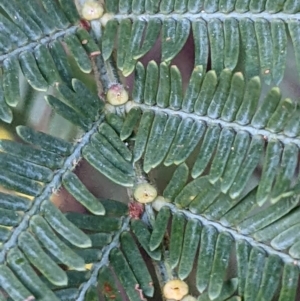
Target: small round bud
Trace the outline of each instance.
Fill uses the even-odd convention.
[[[83,5],[82,10],[82,17],[87,20],[89,21],[93,20],[98,19],[103,15],[104,11],[103,5],[97,1],[89,0]]]
[[[100,21],[102,26],[105,27],[106,27],[106,26],[108,22],[109,21],[114,18],[113,14],[109,13],[105,13],[101,18]]]
[[[153,210],[160,211],[160,209],[164,206],[165,206],[166,203],[168,203],[168,200],[161,196],[159,196],[153,201],[152,206],[155,209]]]
[[[136,200],[137,201],[141,203],[147,203],[151,202],[155,199],[157,195],[157,191],[153,186],[148,183],[143,183],[137,185],[134,192],[134,197]]]
[[[108,89],[107,96],[107,101],[112,105],[116,106],[124,104],[128,101],[129,98],[128,93],[123,86],[118,84],[114,84]]]
[[[188,286],[184,281],[177,279],[175,280],[171,280],[166,283],[163,288],[163,294],[166,299],[172,299],[178,301],[188,294],[188,290],[189,290]]]
[[[196,301],[198,300],[194,297],[190,295],[188,295],[184,297],[181,301]]]

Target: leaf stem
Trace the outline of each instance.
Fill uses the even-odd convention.
[[[270,246],[266,244],[258,242],[251,237],[240,233],[237,230],[225,227],[219,223],[207,219],[203,216],[194,214],[187,210],[180,209],[173,204],[169,203],[166,203],[165,206],[169,207],[173,213],[180,213],[184,214],[187,218],[192,219],[197,219],[205,226],[211,225],[217,229],[219,233],[226,232],[232,235],[235,240],[244,240],[248,242],[252,247],[262,248],[270,255],[276,255],[280,257],[285,263],[291,263],[300,267],[300,261],[293,258],[289,255],[285,253],[278,251],[274,249]]]
[[[218,12],[210,13],[206,12],[203,10],[197,13],[190,13],[188,12],[180,14],[181,13],[174,13],[164,14],[160,13],[152,14],[118,14],[114,15],[114,18],[120,20],[127,19],[129,18],[133,20],[145,20],[147,21],[154,18],[158,18],[162,20],[167,18],[171,18],[177,20],[181,20],[184,18],[189,19],[191,22],[197,20],[202,19],[206,21],[210,21],[213,19],[218,19],[224,21],[225,19],[234,18],[238,20],[243,18],[248,18],[255,22],[258,19],[265,19],[270,21],[276,19],[280,19],[286,22],[292,20],[300,21],[300,13],[285,13],[281,12],[275,13],[262,12],[258,13],[246,12],[239,12],[233,11],[229,13]]]
[[[93,265],[92,273],[91,276],[88,281],[83,284],[79,292],[78,298],[75,300],[80,301],[84,301],[85,295],[87,291],[92,285],[97,283],[98,279],[97,279],[99,271],[102,267],[108,265],[109,261],[109,255],[112,249],[119,246],[120,235],[125,231],[129,229],[129,224],[130,220],[129,217],[128,217],[123,220],[121,228],[117,231],[111,243],[110,244],[103,248],[103,255],[101,261]]]
[[[29,221],[31,217],[37,214],[43,201],[49,199],[53,193],[53,192],[58,190],[61,186],[62,182],[62,177],[65,172],[73,170],[75,166],[75,162],[79,162],[81,157],[82,157],[81,152],[84,146],[90,143],[90,139],[93,134],[97,132],[98,126],[102,123],[105,117],[102,114],[89,131],[85,133],[75,147],[73,152],[64,162],[62,167],[54,173],[54,177],[44,188],[40,195],[35,198],[32,202],[32,206],[30,210],[24,214],[23,218],[19,225],[15,228],[10,238],[2,245],[2,249],[0,253],[0,263],[3,263],[6,259],[6,255],[9,250],[16,245],[19,235],[28,228]]]
[[[237,132],[242,131],[248,131],[252,136],[259,135],[263,136],[265,140],[276,139],[280,140],[284,144],[288,144],[292,143],[300,147],[300,139],[297,137],[289,137],[281,133],[275,133],[265,129],[261,129],[255,128],[250,124],[244,125],[239,124],[233,121],[229,122],[219,119],[210,118],[209,116],[204,116],[198,115],[194,113],[188,113],[180,110],[176,111],[168,108],[163,108],[155,106],[150,106],[143,104],[136,103],[132,101],[128,101],[125,106],[126,106],[126,112],[128,112],[134,107],[139,107],[143,110],[150,110],[167,113],[169,115],[178,115],[184,119],[188,118],[192,118],[197,121],[203,121],[209,124],[219,124],[222,128],[227,127],[231,128]]]
[[[29,51],[33,49],[37,46],[43,44],[48,44],[55,40],[59,39],[59,38],[64,36],[68,34],[75,33],[76,31],[79,27],[78,25],[74,25],[76,26],[72,26],[64,30],[61,30],[52,35],[46,37],[39,40],[35,42],[32,42],[16,49],[6,54],[2,55],[0,55],[0,62],[4,61],[8,57],[16,55],[16,56],[22,52],[27,51]]]

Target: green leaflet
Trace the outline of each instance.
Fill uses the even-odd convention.
[[[275,222],[268,226],[258,231],[254,234],[255,239],[259,240],[257,241],[264,240],[269,240],[273,238],[289,228],[295,224],[297,224],[299,220],[298,219],[298,213],[299,209],[297,208],[293,210],[292,210],[290,214],[289,213],[288,218],[281,218]]]
[[[19,158],[5,153],[1,153],[0,156],[0,165],[1,163],[3,169],[6,170],[13,172],[28,179],[30,179],[38,181],[44,183],[50,182],[53,176],[53,172],[49,168],[42,166],[26,161],[23,160]]]
[[[164,165],[167,166],[171,166],[169,165],[174,164],[177,158],[176,158],[180,152],[182,145],[184,145],[188,142],[188,138],[189,138],[188,134],[191,130],[193,125],[193,121],[191,118],[187,118],[182,120],[180,124],[175,137],[174,138],[172,145],[166,158],[164,161]]]
[[[177,195],[178,195],[185,185],[188,179],[189,170],[188,166],[184,163],[180,165],[179,165],[173,174],[173,175],[163,193],[163,195],[165,198],[173,201]]]
[[[23,232],[19,237],[18,242],[19,248],[23,251],[27,258],[50,282],[59,286],[66,285],[67,283],[67,277],[64,271],[58,266],[55,263],[42,249],[38,243],[31,234],[27,233],[28,232]]]
[[[260,160],[262,154],[264,143],[263,138],[260,136],[254,136],[249,147],[248,152],[245,159],[240,168],[238,173],[235,178],[235,180],[229,191],[229,193],[232,198],[236,198],[240,196],[242,192],[246,185],[246,184]]]
[[[70,106],[66,104],[60,100],[56,98],[51,95],[47,95],[49,96],[46,96],[46,100],[52,108],[56,111],[63,117],[68,120],[72,123],[78,126],[79,126],[85,130],[88,130],[90,125],[91,121],[90,119],[86,118],[77,111]]]
[[[203,79],[204,75],[204,73],[203,66],[196,66],[194,69],[189,82],[189,85],[185,94],[185,96],[183,100],[182,107],[183,111],[187,112],[191,112],[192,111],[198,95],[200,93],[201,83]]]
[[[74,35],[69,35],[64,38],[69,50],[72,54],[77,64],[81,71],[85,73],[90,73],[92,70],[92,68],[90,60],[86,52],[82,46],[82,45],[78,39],[79,38]]]
[[[299,275],[298,267],[295,267],[295,265],[287,264],[284,267],[282,283],[282,287],[279,299],[279,301],[288,300],[288,298],[293,299],[296,295],[297,283]]]
[[[0,229],[0,241],[3,242],[7,241],[11,235],[11,231],[5,226],[1,226]]]
[[[68,57],[62,44],[61,41],[57,40],[51,43],[49,49],[50,47],[50,52],[55,63],[57,69],[62,80],[67,83],[70,83],[72,79],[72,73],[71,66],[68,60]],[[51,0],[44,0],[49,2]],[[54,3],[50,4],[53,5],[53,4]]]
[[[122,252],[117,249],[113,249],[110,256],[110,261],[113,268],[117,276],[125,290],[129,298],[133,301],[139,301],[140,299],[140,295],[138,291],[137,289],[136,291],[136,285],[137,281],[129,265],[123,255]]]
[[[92,247],[99,248],[101,248],[107,245],[111,242],[112,238],[112,236],[111,234],[103,233],[94,233],[96,234],[91,234],[87,236],[90,238],[92,245]]]
[[[91,264],[100,260],[102,256],[102,252],[98,249],[94,248],[89,248],[91,249],[77,249],[73,251],[78,255],[78,257],[82,258],[85,264]],[[59,263],[61,262],[59,259]]]
[[[209,185],[208,178],[206,177],[201,177],[187,184],[176,197],[175,200],[175,204],[180,207],[183,208],[189,205],[196,197],[201,190],[208,185]]]
[[[0,80],[0,116],[1,120],[2,120],[7,123],[11,123],[12,119],[12,112],[5,100],[4,93],[4,85],[2,89],[2,80]]]
[[[20,6],[13,2],[12,2],[6,0],[2,1],[0,5],[5,12],[9,15],[11,15],[15,14],[16,18],[14,22],[23,29],[23,31],[31,40],[35,40],[40,37],[41,37],[42,33],[41,30],[32,18],[27,14],[24,11],[20,10]],[[18,12],[15,10],[19,8]]]
[[[181,280],[185,279],[190,273],[192,271],[195,257],[199,242],[200,238],[201,230],[201,226],[198,221],[192,219],[187,222],[185,230],[184,237],[185,237],[183,243],[182,252],[178,269],[178,275]]]
[[[287,230],[284,231],[272,239],[271,244],[275,249],[282,250],[292,246],[297,240],[297,234],[300,228],[300,224],[295,224]],[[293,257],[299,258],[299,247],[296,249],[298,249],[296,252],[295,248],[295,244],[289,251],[290,254],[293,254]]]
[[[122,142],[114,130],[108,124],[104,123],[102,123],[99,127],[98,129],[99,131],[111,144],[124,158],[125,160],[130,161],[131,161],[132,157],[132,155],[131,151],[127,148],[126,144]]]
[[[4,226],[17,226],[21,221],[21,215],[14,211],[0,208],[0,224]]]
[[[209,126],[204,137],[198,156],[195,162],[192,170],[192,174],[193,178],[196,178],[202,174],[206,167],[212,155],[212,151],[215,147],[219,138],[220,133],[220,129],[218,125],[211,125],[213,126]]]
[[[217,240],[215,249],[214,260],[210,277],[210,281],[208,289],[209,298],[214,299],[218,297],[218,296],[222,296],[223,280],[225,275],[226,269],[229,263],[229,258],[231,250],[232,240],[233,242],[231,235],[223,232],[219,234]]]
[[[286,145],[283,151],[280,168],[273,188],[271,198],[271,202],[275,203],[276,202],[282,197],[284,196],[286,192],[290,189],[292,178],[295,172],[296,164],[297,160],[296,156],[298,155],[298,149],[293,143]]]
[[[114,297],[116,301],[122,301],[122,297],[119,290],[117,288],[115,279],[113,274],[112,273],[111,269],[106,266],[105,266],[100,269],[98,276],[98,281],[100,290],[101,290],[106,298]]]
[[[165,20],[162,27],[162,61],[171,61],[176,55],[186,42],[190,29],[190,21],[184,18],[179,21],[175,21],[175,20],[170,18]]]
[[[148,65],[147,65],[145,81],[145,87],[151,87],[151,89],[147,89],[145,90],[143,99],[145,104],[150,105],[150,106],[155,104],[156,97],[158,86],[158,74],[159,70],[157,65],[155,61],[150,61]]]
[[[237,264],[238,273],[237,273],[239,281],[238,286],[238,291],[239,295],[243,295],[245,290],[245,286],[247,277],[248,269],[248,265],[250,250],[250,246],[246,241],[242,240],[237,240],[236,243]]]
[[[7,103],[11,106],[15,106],[19,103],[20,97],[19,81],[17,80],[20,67],[17,58],[12,56],[3,61],[3,87],[5,99]]]
[[[163,238],[165,234],[170,216],[170,212],[169,208],[165,207],[164,207],[162,208],[161,208],[156,218],[150,240],[149,245],[150,250],[153,251],[158,248],[163,239]]]
[[[248,147],[249,147],[250,140],[250,136],[247,132],[241,131],[239,131],[236,135],[229,156],[222,178],[221,189],[223,193],[227,193],[227,192],[233,183],[235,177],[242,163]]]
[[[266,152],[265,160],[262,173],[262,178],[260,181],[257,193],[257,199],[258,203],[260,206],[265,202],[266,202],[269,194],[272,188],[273,181],[277,173],[277,171],[281,154],[281,146],[280,142],[275,140],[275,141],[270,140],[268,144]]]
[[[158,161],[157,160],[157,156],[153,155],[156,153],[155,151],[157,147],[157,137],[160,137],[164,131],[168,116],[167,114],[163,113],[156,113],[153,122],[146,149],[144,159],[144,164],[143,168],[145,172],[149,172],[156,164],[152,162]]]
[[[69,22],[66,17],[62,10],[61,10],[56,2],[53,2],[49,0],[41,0],[42,3],[47,13],[51,15],[54,21],[54,23],[57,27],[62,28],[67,27],[69,24]]]
[[[49,85],[52,85],[57,82],[61,81],[61,79],[50,52],[48,48],[44,45],[41,45],[36,48],[34,52],[35,57],[38,64],[38,68],[40,69],[41,73]]]
[[[6,266],[1,264],[0,269],[0,274],[1,286],[5,291],[9,293],[9,294],[13,299],[14,300],[21,301],[27,298],[31,295],[30,293],[22,284],[16,277],[12,271]]]
[[[83,271],[67,270],[66,273],[68,277],[68,284],[70,287],[74,287],[80,285],[80,284],[90,278],[90,271]],[[59,287],[54,285],[49,282],[46,278],[42,277],[41,278],[42,282],[52,289],[57,289],[61,287]]]
[[[36,131],[29,127],[25,126],[17,126],[16,130],[19,136],[25,141],[33,145],[38,146],[45,150],[51,151],[51,152],[60,154],[61,155],[68,155],[72,152],[73,146],[71,143],[66,142],[66,141],[41,132]]]
[[[276,204],[267,208],[263,211],[245,220],[237,226],[239,230],[243,233],[252,233],[268,225],[274,221],[275,221],[294,208],[298,202],[298,199],[297,199],[293,197],[292,198],[288,198],[283,201]]]
[[[63,159],[61,156],[45,150],[39,150],[35,148],[9,140],[0,140],[0,147],[2,151],[12,154],[15,156],[20,157],[25,160],[32,162],[39,165],[47,167],[51,169],[55,169],[60,167],[62,165]]]
[[[101,173],[102,173],[110,179],[116,183],[126,187],[132,187],[133,185],[133,180],[131,176],[126,173],[126,174],[115,166],[109,160],[92,145],[90,145],[83,148],[83,157],[94,167]]]
[[[144,152],[148,137],[150,131],[150,127],[152,123],[154,116],[154,115],[152,111],[146,111],[143,115],[141,120],[140,122],[139,129],[137,133],[133,153],[134,160],[135,162],[139,159],[140,159]]]
[[[36,196],[42,191],[43,185],[30,179],[20,176],[19,175],[14,173],[7,170],[5,172],[0,175],[0,181],[1,185],[8,189],[31,196]]]
[[[126,76],[133,72],[136,60],[150,51],[156,41],[159,31],[162,30],[162,47],[161,51],[162,61],[168,62],[172,60],[184,46],[192,27],[192,36],[195,47],[194,53],[195,57],[195,65],[203,65],[205,70],[210,60],[213,69],[219,74],[224,67],[234,70],[237,65],[241,64],[247,78],[261,74],[267,84],[273,83],[277,84],[282,80],[285,67],[285,62],[287,55],[287,34],[284,27],[288,25],[288,32],[292,38],[294,48],[296,55],[297,66],[299,70],[297,50],[299,45],[297,21],[289,18],[299,10],[298,4],[293,1],[269,1],[249,2],[243,0],[239,1],[206,1],[202,0],[178,1],[145,1],[135,0],[137,1],[116,1],[114,8],[113,3],[109,4],[109,11],[119,12],[123,14],[121,20],[114,19],[110,20],[104,31],[104,46],[105,59],[109,58],[114,46],[114,38],[118,32],[117,39],[119,62],[118,66]],[[151,14],[146,19],[134,18],[132,26],[129,25],[129,15],[132,11],[135,14]],[[272,14],[282,12],[287,16],[281,18],[271,17],[267,14]],[[256,17],[245,15],[248,11],[253,14],[262,13],[262,16]],[[173,18],[171,14],[180,14],[181,18]],[[234,18],[226,14],[235,13]],[[218,14],[228,16],[223,19]]]
[[[17,196],[4,193],[1,192],[0,195],[0,207],[2,208],[11,210],[16,211],[27,211],[31,206],[31,201],[28,199],[24,197]]]
[[[196,276],[196,285],[199,292],[202,293],[207,287],[209,283],[209,279],[212,267],[215,249],[215,245],[217,240],[217,236],[218,234],[215,228],[211,226],[206,226],[208,227],[203,227],[201,234],[201,241],[199,253],[198,258]]]
[[[275,294],[279,284],[280,280],[280,274],[282,266],[282,263],[278,256],[274,255],[273,256],[269,256],[265,265],[264,274],[262,280],[261,286],[257,296],[257,299],[266,300],[272,300]]]
[[[150,274],[146,266],[142,257],[139,252],[138,248],[133,238],[129,232],[125,232],[122,234],[121,241],[122,249],[127,259],[132,270],[139,282],[140,286],[143,291],[147,296],[152,297],[154,293],[153,282]]]
[[[83,46],[83,47],[90,56],[98,55],[100,51],[100,50],[97,44],[96,43],[86,30],[79,28],[76,33],[79,40]],[[83,89],[82,93],[84,91]]]
[[[239,301],[241,300],[237,297],[233,297],[229,299],[226,298],[230,297],[233,294],[236,289],[238,282],[236,278],[233,278],[228,281],[224,283],[222,290],[219,297],[212,299],[209,296],[207,292],[204,293],[199,296],[198,301],[207,301],[214,300],[219,301],[226,300],[235,301]]]
[[[220,136],[215,156],[212,164],[210,168],[210,173],[209,175],[210,181],[213,185],[214,184],[219,180],[222,175],[223,172],[229,156],[232,150],[231,144],[232,145],[235,134],[230,128],[228,129],[225,128],[221,133]]]
[[[199,186],[200,190],[196,197],[193,199],[189,206],[189,210],[193,213],[195,214],[199,214],[201,213],[214,202],[220,193],[220,184],[219,182],[214,185],[212,185],[207,181],[203,181]]]
[[[266,257],[265,252],[262,250],[254,247],[250,253],[249,259],[247,276],[244,295],[247,300],[256,300],[259,290],[259,288],[261,284],[261,280],[263,273]]]
[[[47,223],[43,218],[38,216],[34,216],[30,222],[30,227],[33,233],[38,236],[39,241],[41,242],[43,246],[47,249],[57,258],[63,263],[72,268],[76,270],[84,270],[84,262],[82,258],[78,256],[69,248],[63,243],[59,239]]]
[[[121,224],[121,223],[120,219],[112,217],[100,216],[91,215],[87,214],[81,214],[73,212],[70,212],[66,214],[67,219],[77,226],[81,229],[87,230],[94,231],[109,233],[116,231],[120,228]]]
[[[89,247],[91,244],[89,237],[67,220],[67,218],[50,202],[47,200],[43,202],[41,207],[45,220],[50,224],[52,228],[67,240],[74,245],[78,247]]]
[[[117,217],[121,218],[128,214],[129,209],[127,204],[126,204],[122,202],[116,201],[112,199],[106,199],[100,198],[99,200],[104,208],[105,210],[105,214],[106,216]]]
[[[78,21],[79,17],[78,13],[76,9],[75,3],[71,2],[70,2],[67,0],[59,0],[59,3],[66,16],[71,23],[75,23]]]
[[[170,250],[169,259],[171,267],[174,268],[178,265],[182,249],[183,239],[184,237],[185,219],[184,215],[182,214],[175,213],[172,218],[171,238],[170,245]]]
[[[39,69],[33,55],[32,54],[27,52],[23,52],[19,57],[20,61],[20,64],[22,71],[27,79],[30,85],[35,89],[39,91],[46,91],[48,87],[48,85],[45,79]]]
[[[238,199],[238,204],[237,204],[230,210],[226,212],[226,213],[220,220],[221,223],[226,226],[231,225],[235,225],[244,220],[247,216],[249,211],[255,207],[256,203],[256,189],[255,189],[250,192],[243,198],[239,200]]]
[[[159,249],[157,249],[153,251],[151,251],[149,246],[150,236],[151,238],[150,233],[145,224],[139,220],[132,220],[131,223],[131,228],[138,240],[150,257],[156,260],[159,260],[161,257],[161,253]]]
[[[36,297],[48,299],[52,298],[52,300],[58,301],[58,300],[50,289],[41,281],[32,268],[29,263],[17,247],[9,251],[7,260],[8,260],[9,265],[14,272],[30,290],[30,291],[34,293]]]
[[[67,172],[63,177],[63,184],[65,188],[69,191],[69,193],[73,195],[76,200],[77,200],[85,207],[91,212],[97,215],[104,215],[105,211],[102,205],[87,189],[74,173],[70,172]]]
[[[67,301],[68,300],[73,300],[77,297],[78,293],[78,289],[76,288],[66,288],[68,289],[64,289],[58,290],[55,292],[56,296],[59,300]]]
[[[133,131],[136,126],[136,125],[140,118],[141,113],[141,109],[137,107],[136,108],[132,108],[127,115],[125,120],[122,126],[120,136],[121,140],[124,140],[130,137],[133,132]]]
[[[133,169],[132,164],[123,158],[123,157],[114,146],[110,143],[106,137],[99,133],[95,133],[91,138],[92,146],[102,153],[105,158],[112,163],[115,167],[121,171],[126,174],[131,175],[133,174]]]
[[[89,91],[85,88],[88,91],[84,91],[84,85],[80,88],[76,86],[79,84],[79,81],[75,79],[72,80],[74,87],[81,89],[80,90],[80,92],[75,93],[66,85],[58,83],[55,86],[57,90],[62,97],[63,101],[64,102],[75,110],[82,115],[87,119],[92,121],[94,120],[96,115],[95,110],[97,113],[97,106],[93,103],[96,101],[91,100],[89,93]],[[85,95],[84,97],[82,96]]]
[[[95,286],[90,286],[90,287],[85,295],[85,300],[90,301],[97,301],[99,300],[98,291],[97,287]]]
[[[116,33],[118,24],[117,20],[109,20],[106,26],[106,29],[103,36],[102,49],[103,57],[106,61],[109,58],[113,50],[114,42],[114,37]]]
[[[118,133],[120,133],[123,125],[123,118],[118,115],[111,113],[107,113],[105,117],[108,124]]]

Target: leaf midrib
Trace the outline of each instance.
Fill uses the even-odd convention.
[[[4,61],[7,58],[12,56],[16,56],[21,53],[26,51],[30,51],[32,50],[39,45],[43,44],[46,45],[68,34],[71,34],[76,32],[76,31],[79,27],[79,25],[75,25],[63,30],[61,30],[52,35],[42,38],[41,39],[27,44],[23,46],[17,48],[5,54],[1,55],[0,56],[0,62]]]
[[[121,234],[125,231],[129,230],[130,217],[127,217],[123,219],[121,228],[116,232],[113,239],[111,243],[109,244],[101,250],[103,253],[101,260],[93,265],[93,268],[92,273],[90,277],[80,288],[78,296],[76,300],[79,301],[84,301],[85,295],[88,289],[94,284],[98,282],[98,274],[100,269],[104,266],[108,265],[109,263],[109,257],[110,253],[115,247],[119,247],[120,243],[120,238]]]
[[[191,21],[195,21],[201,19],[206,20],[204,21],[209,21],[213,19],[218,19],[222,21],[227,19],[234,18],[238,20],[248,18],[254,21],[260,19],[264,19],[270,21],[276,19],[280,19],[286,22],[294,20],[299,21],[300,19],[300,13],[293,14],[280,12],[278,13],[274,13],[262,12],[258,13],[246,12],[235,12],[235,11],[228,13],[217,12],[213,13],[209,13],[202,11],[198,13],[191,13],[187,12],[182,14],[173,12],[166,14],[161,13],[151,14],[143,13],[145,14],[132,14],[134,13],[126,14],[116,14],[112,17],[119,20],[131,18],[129,19],[135,20],[137,19],[148,21],[151,19],[156,18],[163,19],[168,18],[172,18],[176,20],[180,20],[184,18],[188,19]]]
[[[228,227],[226,227],[219,223],[218,222],[206,219],[204,216],[191,213],[190,211],[177,208],[174,204],[166,203],[165,206],[169,207],[173,213],[181,213],[189,219],[196,219],[200,221],[203,226],[211,225],[217,229],[219,233],[224,232],[231,234],[235,241],[240,240],[244,240],[248,242],[252,247],[261,248],[266,251],[267,255],[276,255],[280,257],[284,263],[291,263],[300,267],[300,261],[283,252],[278,251],[274,249],[270,246],[266,244],[257,241],[250,236],[245,235],[240,233],[236,230]]]
[[[60,170],[54,171],[55,174],[52,180],[44,186],[44,188],[40,195],[35,198],[32,202],[32,206],[29,211],[25,213],[21,221],[18,226],[14,229],[12,234],[10,238],[2,245],[2,249],[0,253],[0,263],[4,263],[6,259],[6,254],[13,246],[17,245],[17,241],[20,234],[29,227],[29,221],[32,216],[36,215],[40,208],[41,203],[45,200],[50,198],[52,194],[60,188],[62,183],[62,176],[65,172],[73,169],[81,157],[82,157],[81,152],[84,146],[90,143],[90,139],[93,134],[97,131],[98,126],[102,123],[104,119],[104,115],[101,115],[99,119],[95,122],[90,131],[86,132],[74,149],[73,153],[68,157],[65,160]]]
[[[207,124],[217,124],[223,128],[228,127],[226,128],[231,128],[237,132],[242,131],[246,131],[253,136],[256,135],[261,135],[265,140],[269,141],[273,139],[281,141],[284,144],[288,144],[292,143],[300,147],[300,137],[289,137],[281,133],[275,133],[270,131],[266,129],[260,129],[254,128],[251,124],[245,125],[238,124],[238,123],[233,121],[229,122],[219,119],[215,119],[208,116],[203,116],[178,110],[178,111],[173,110],[168,108],[163,108],[156,106],[150,106],[145,104],[141,104],[131,101],[126,104],[126,110],[127,114],[133,107],[139,107],[143,110],[151,110],[159,112],[163,112],[169,115],[176,115],[181,117],[182,119],[191,118],[196,121],[200,122],[204,122]]]

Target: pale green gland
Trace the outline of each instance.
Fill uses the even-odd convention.
[[[181,298],[181,301],[196,301],[198,300],[194,297],[190,295],[185,296],[182,300]]]
[[[170,201],[161,196],[159,196],[153,201],[152,206],[154,209],[154,210],[158,211],[168,203],[170,202]]]
[[[152,202],[157,196],[157,191],[155,187],[148,183],[142,183],[137,185],[134,191],[134,199],[140,203],[144,203],[143,204]]]
[[[104,10],[103,5],[100,3],[99,2],[90,0],[91,1],[88,1],[83,5],[81,13],[82,13],[82,17],[86,20],[91,21],[97,19],[98,19],[103,16]]]
[[[163,288],[163,294],[166,299],[174,300],[178,301],[180,300],[188,294],[189,288],[186,282],[183,281],[179,279],[174,279],[176,280],[171,280],[166,283]]]
[[[107,100],[111,105],[116,106],[122,105],[126,103],[127,102],[129,98],[128,93],[122,85],[118,84],[114,84],[108,89],[106,97],[107,97]]]
[[[105,27],[106,27],[107,24],[109,20],[113,19],[114,15],[110,13],[106,13],[101,17],[100,21],[102,26]]]

